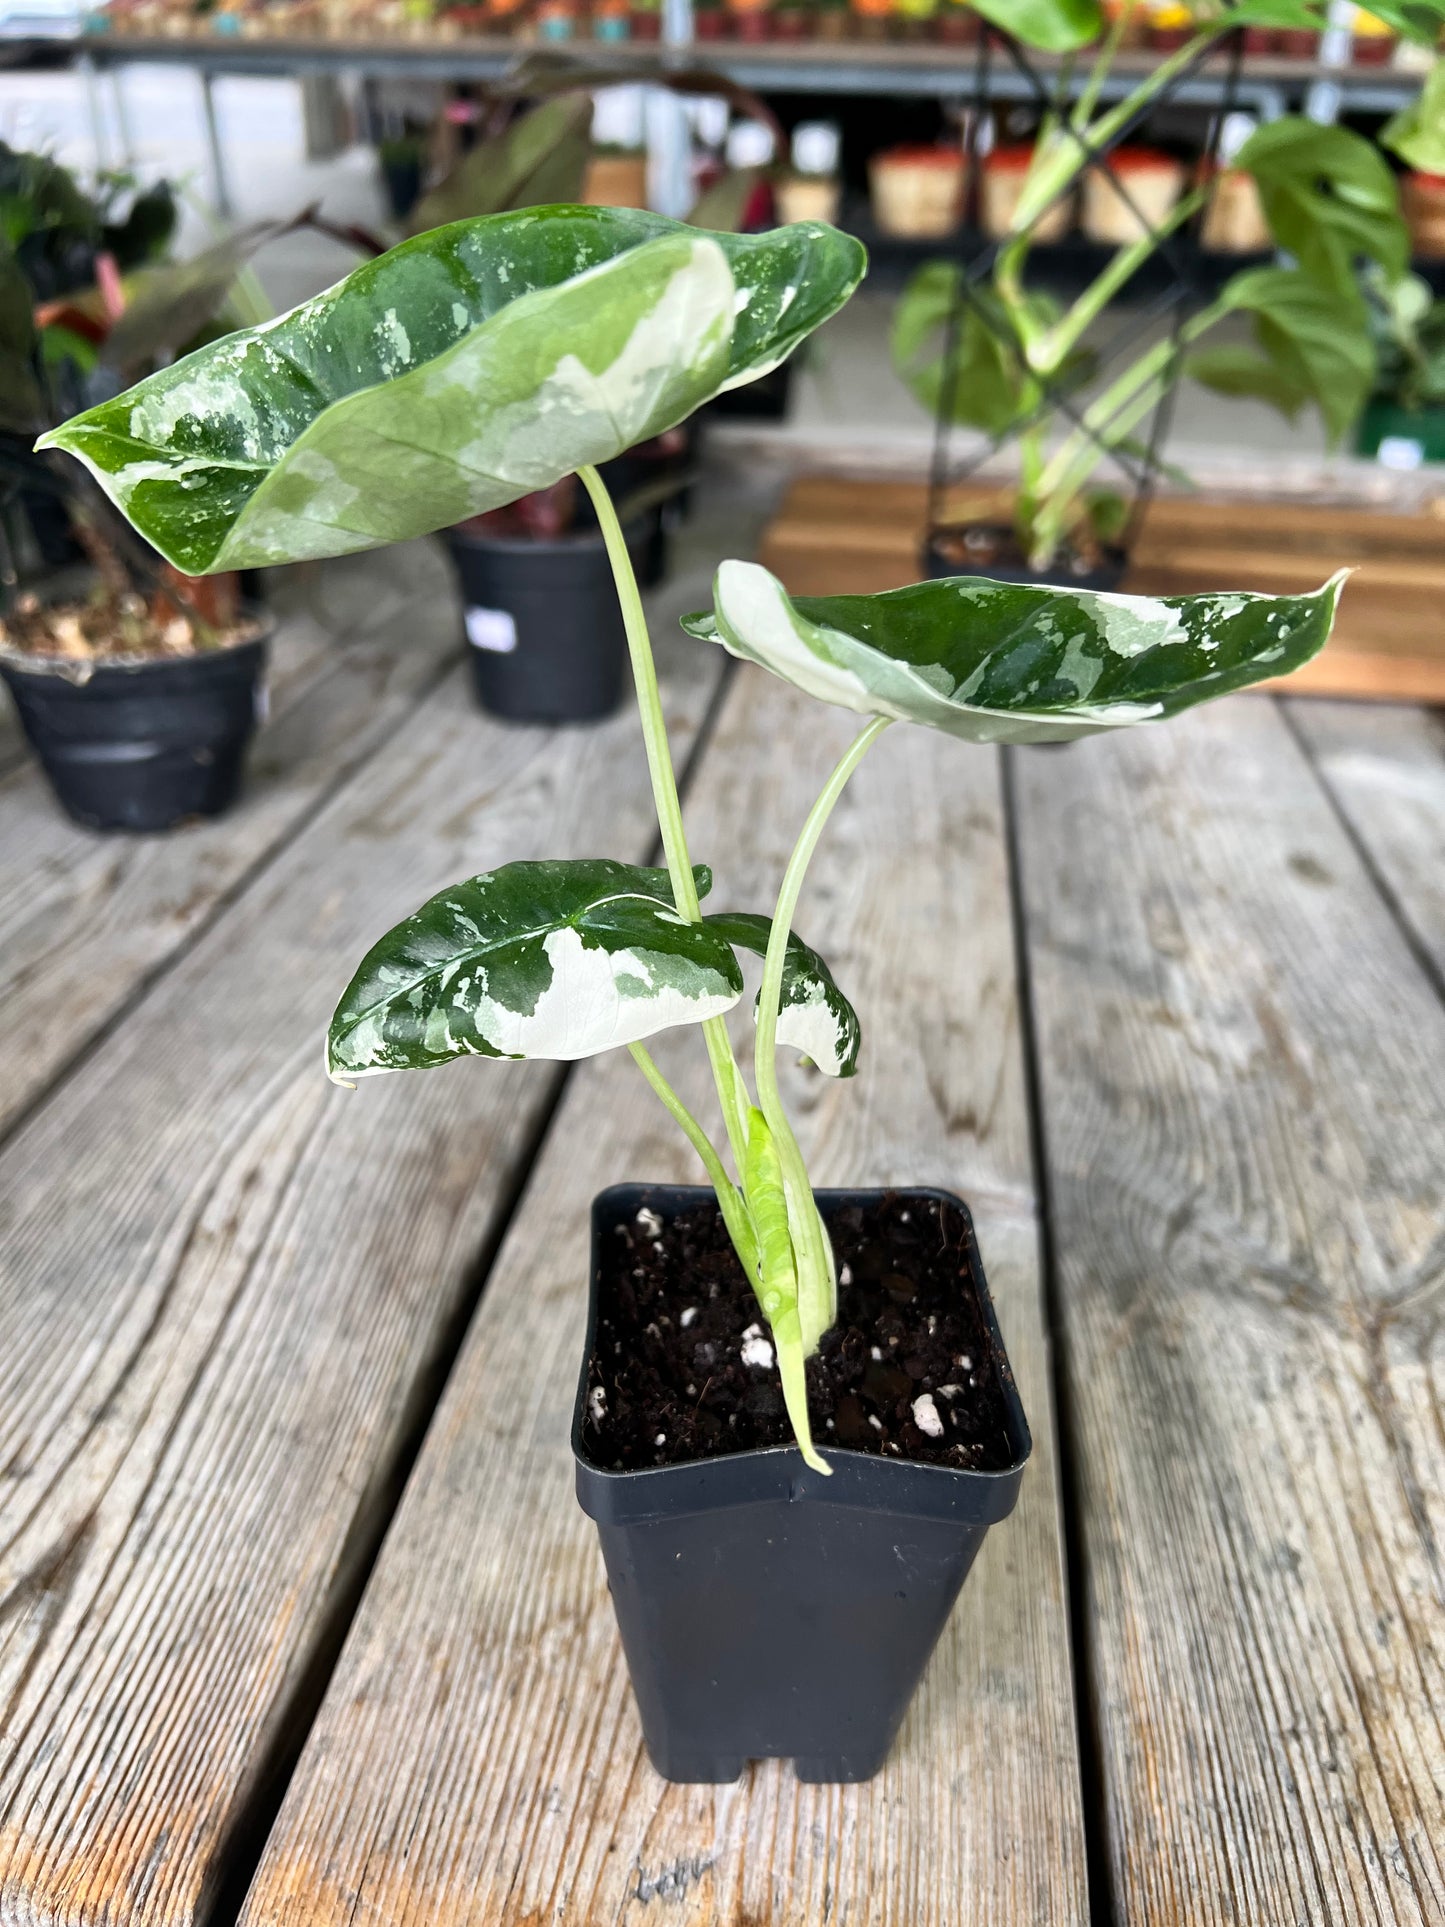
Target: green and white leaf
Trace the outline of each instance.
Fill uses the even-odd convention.
[[[140,532],[177,566],[197,574],[359,550],[437,529],[552,484],[584,464],[601,462],[681,421],[707,399],[771,369],[850,296],[867,261],[860,243],[823,224],[802,223],[757,236],[711,234],[640,211],[556,206],[504,213],[440,228],[403,243],[288,315],[207,346],[46,435],[43,442],[78,455]]]
[[[856,1012],[836,983],[825,960],[791,931],[785,954],[776,1035],[780,1044],[798,1051],[828,1077],[855,1076],[862,1032]],[[771,918],[755,913],[723,912],[706,915],[704,923],[734,944],[765,957],[772,927]]]
[[[755,662],[823,701],[857,711],[925,724],[971,741],[1028,743],[1062,741],[1093,732],[1167,718],[1191,705],[1294,670],[1318,652],[1330,633],[1343,574],[1310,595],[1208,594],[1163,599],[998,583],[977,577],[947,578],[871,596],[791,599],[778,581],[759,565],[729,560],[716,572],[713,612],[687,617],[683,625],[692,635],[720,643],[737,657]]]
[[[430,1067],[464,1056],[575,1060],[726,1012],[743,993],[742,971],[725,936],[679,916],[665,870],[594,860],[515,862],[442,891],[383,937],[365,957],[335,1011],[328,1034],[327,1071],[338,1082],[394,1070]],[[711,874],[700,865],[694,872],[700,896],[711,886]]]

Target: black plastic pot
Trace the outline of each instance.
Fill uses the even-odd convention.
[[[526,724],[598,721],[615,711],[624,693],[627,656],[626,639],[617,592],[601,535],[593,530],[556,538],[492,536],[454,527],[445,533],[460,579],[475,689],[482,706],[496,716]],[[641,530],[629,531],[629,552],[637,569],[646,543]]]
[[[572,1434],[578,1499],[597,1527],[649,1756],[665,1779],[684,1782],[733,1781],[752,1758],[791,1757],[801,1781],[836,1782],[866,1780],[879,1770],[988,1527],[1012,1511],[1032,1443],[986,1289],[967,1207],[938,1190],[909,1193],[956,1213],[1009,1415],[1012,1462],[1004,1471],[972,1472],[832,1449],[822,1451],[832,1477],[809,1471],[795,1447],[754,1450],[674,1466],[618,1472],[594,1465],[584,1447],[584,1422],[603,1244],[644,1205],[666,1220],[712,1194],[694,1187],[621,1185],[600,1193],[592,1208],[592,1310]],[[818,1193],[824,1219],[883,1193],[838,1190]]]
[[[257,719],[269,638],[266,634],[230,647],[185,658],[127,660],[96,667],[86,680],[78,680],[74,662],[42,664],[13,656],[0,657],[0,671],[15,700],[24,729],[66,813],[88,828],[159,832],[189,818],[216,816],[232,805],[239,791],[246,749]]]
[[[932,537],[925,541],[922,560],[924,575],[930,580],[962,576],[975,576],[1021,586],[1060,588],[1111,593],[1119,588],[1128,565],[1128,556],[1122,551],[1111,551],[1103,563],[1088,571],[1075,571],[1066,567],[1037,572],[1025,564],[1000,559],[972,564],[942,553]],[[986,532],[1007,539],[1009,531],[989,525]]]

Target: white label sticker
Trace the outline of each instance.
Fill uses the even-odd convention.
[[[1378,446],[1377,459],[1381,465],[1394,470],[1412,470],[1421,466],[1424,459],[1424,448],[1421,442],[1412,438],[1400,436],[1387,436],[1382,438]]]
[[[465,611],[465,626],[469,641],[476,648],[498,653],[512,653],[517,647],[517,634],[515,620],[508,611],[479,607],[468,607]]]

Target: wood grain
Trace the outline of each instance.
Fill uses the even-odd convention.
[[[939,1182],[962,1190],[977,1208],[984,1259],[1037,1443],[1017,1514],[991,1534],[885,1773],[868,1786],[806,1787],[778,1762],[755,1765],[735,1787],[685,1788],[661,1782],[645,1758],[592,1529],[574,1502],[568,1426],[582,1339],[590,1194],[620,1177],[696,1178],[685,1147],[628,1062],[614,1058],[579,1069],[508,1237],[248,1899],[244,1927],[584,1925],[655,1919],[698,1927],[886,1923],[923,1927],[1061,1927],[1085,1919],[1080,1809],[1049,1400],[996,754],[897,729],[872,752],[834,818],[805,894],[800,929],[825,952],[863,1015],[864,1067],[852,1086],[795,1070],[788,1087],[818,1182]],[[688,812],[695,855],[716,865],[718,905],[769,904],[797,826],[856,723],[745,669],[735,683]],[[710,1117],[697,1037],[683,1032],[658,1042],[669,1073]]]
[[[1149,595],[1171,595],[1222,588],[1294,593],[1317,586],[1340,566],[1355,568],[1332,639],[1322,654],[1287,681],[1291,692],[1445,703],[1445,652],[1438,612],[1445,589],[1445,523],[1437,513],[1385,514],[1370,510],[1248,501],[1229,503],[1170,496],[1151,504],[1133,553],[1125,589]],[[917,580],[928,493],[918,484],[811,477],[795,482],[770,529],[759,558],[796,594],[872,593]],[[952,518],[1009,519],[1011,490],[998,486],[971,485],[951,491],[949,513]]]
[[[1018,757],[1019,832],[1039,1045],[1065,1374],[1071,1398],[1089,1627],[1116,1918],[1135,1927],[1439,1922],[1445,1915],[1445,1625],[1441,1547],[1445,1539],[1445,1231],[1445,1012],[1273,702],[1221,703],[1168,725]]]
[[[1326,785],[1422,954],[1430,959],[1439,982],[1445,982],[1445,718],[1417,708],[1333,703],[1290,704],[1288,713]]]
[[[324,797],[390,733],[460,648],[460,621],[445,559],[436,544],[420,542],[318,569],[287,585],[268,678],[271,719],[255,738],[242,800],[228,816],[157,836],[101,834],[81,829],[63,816],[37,763],[28,760],[0,784],[0,1010],[4,1011],[5,1067],[0,1083],[0,1133],[179,950],[256,865],[287,840]],[[320,595],[335,599],[323,622],[313,610]]]
[[[477,714],[459,670],[431,696],[14,1136],[0,1165],[0,1919],[32,1927],[205,1922],[261,1785],[284,1753],[309,1668],[383,1527],[398,1455],[425,1416],[475,1269],[556,1083],[551,1066],[458,1067],[430,1078],[378,1080],[358,1095],[329,1087],[320,1066],[324,1023],[340,988],[375,935],[445,881],[517,856],[608,853],[640,859],[655,836],[634,716],[562,733],[503,727]],[[671,723],[685,748],[715,686],[721,660],[689,643],[669,653]],[[696,603],[705,569],[680,585],[680,600]]]

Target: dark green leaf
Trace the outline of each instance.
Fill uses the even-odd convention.
[[[30,286],[9,248],[0,243],[0,430],[31,436],[44,422],[44,402],[36,370],[37,341],[34,327]]]
[[[1197,703],[1292,671],[1319,651],[1328,637],[1343,576],[1311,595],[1292,597],[1241,593],[1155,598],[1009,585],[971,577],[924,582],[880,595],[790,599],[772,575],[756,564],[729,561],[717,572],[713,611],[684,620],[686,630],[762,665],[817,698],[860,712],[919,722],[974,741],[1045,742],[1169,717]]]
[[[859,243],[823,224],[799,224],[758,236],[713,235],[640,211],[552,206],[454,224],[405,242],[290,314],[203,348],[57,430],[46,441],[81,457],[138,530],[176,565],[194,574],[358,550],[444,527],[552,484],[584,464],[604,461],[676,424],[717,392],[750,381],[781,361],[852,293],[867,260]]]
[[[861,1030],[854,1007],[839,989],[824,959],[791,932],[785,956],[777,1030],[778,1042],[799,1051],[828,1076],[849,1077],[856,1073]],[[765,957],[771,930],[771,918],[753,913],[725,912],[709,914],[703,921],[733,944]]]
[[[1300,378],[1259,352],[1241,343],[1200,350],[1186,361],[1186,373],[1207,388],[1235,398],[1260,400],[1274,407],[1292,421],[1313,398],[1310,388]]]
[[[744,988],[741,970],[726,938],[677,914],[666,871],[599,860],[512,863],[444,890],[384,936],[365,957],[336,1009],[328,1034],[328,1072],[339,1081],[393,1070],[431,1067],[463,1055],[571,1061],[644,1038],[666,1027],[703,1020],[731,1008]],[[694,872],[700,896],[712,882],[701,865]]]
[[[448,178],[423,197],[410,217],[410,231],[415,235],[451,222],[552,203],[575,202],[579,197],[589,155],[592,102],[588,95],[571,94],[548,100],[519,116],[502,132],[482,142],[466,154]]]

